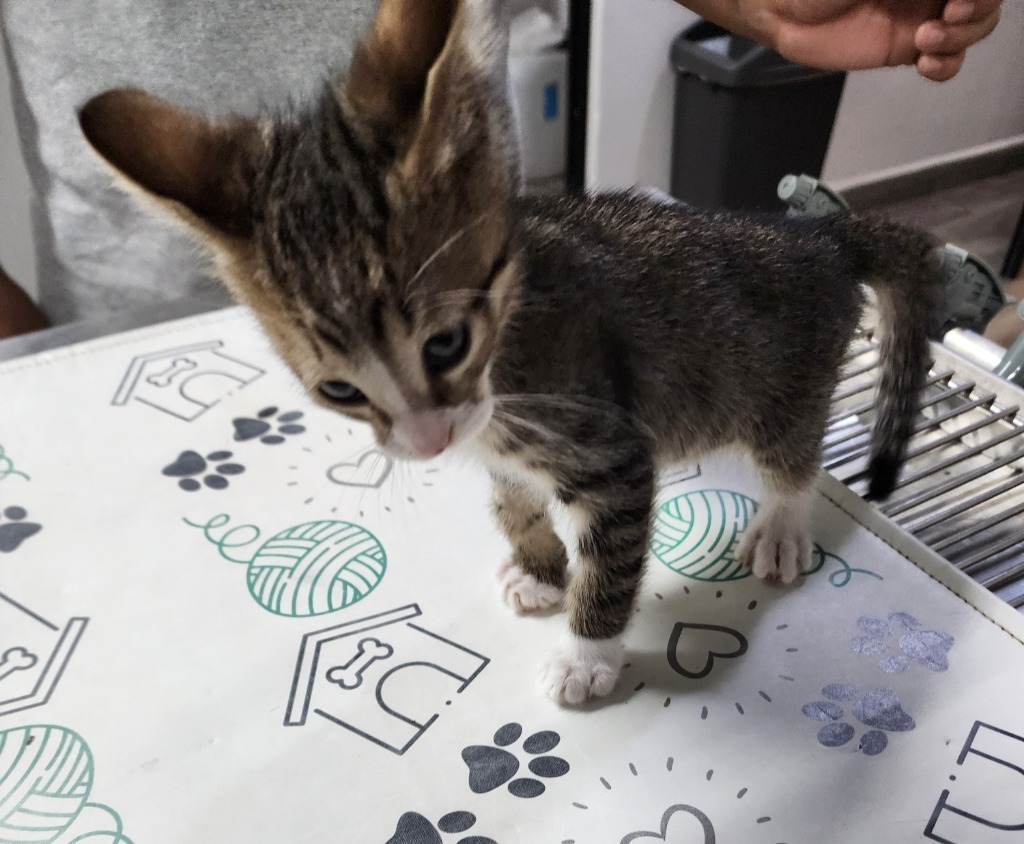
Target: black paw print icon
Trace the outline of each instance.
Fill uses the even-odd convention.
[[[9,553],[15,551],[26,540],[41,530],[41,525],[25,520],[28,514],[24,508],[17,506],[8,506],[2,512],[2,517],[7,521],[0,523],[0,553]]]
[[[178,479],[178,484],[181,489],[190,492],[199,491],[203,485],[212,490],[223,490],[229,486],[229,477],[241,474],[245,471],[244,465],[228,462],[233,454],[228,451],[215,451],[204,456],[192,450],[188,450],[181,453],[175,461],[162,469],[162,475]],[[202,477],[202,485],[198,478]]]
[[[493,735],[494,746],[478,745],[467,747],[462,752],[462,757],[469,769],[469,787],[475,794],[487,793],[508,783],[508,791],[516,797],[531,798],[541,795],[546,787],[542,781],[529,777],[515,778],[520,768],[520,761],[512,752],[502,749],[517,743],[523,732],[522,725],[513,722],[503,726]],[[522,743],[522,749],[533,757],[528,764],[529,771],[538,777],[551,778],[563,776],[570,768],[569,763],[560,757],[542,755],[555,748],[561,739],[554,731],[541,731],[530,736]]]
[[[305,432],[305,427],[298,423],[305,415],[300,411],[292,411],[279,414],[278,408],[271,406],[261,410],[256,414],[256,418],[242,417],[233,420],[235,440],[241,442],[249,441],[258,438],[261,443],[268,445],[278,445],[284,442],[287,436],[294,436]]]

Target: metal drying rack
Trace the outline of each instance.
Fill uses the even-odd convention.
[[[907,463],[893,495],[877,508],[905,530],[1014,607],[1024,613],[1024,412],[1024,390],[992,374],[966,357],[938,343],[933,343],[934,364],[922,400],[921,414],[910,446]],[[834,396],[834,408],[824,442],[823,467],[861,496],[866,490],[866,462],[870,430],[874,414],[874,395],[878,370],[878,343],[868,329],[852,343],[843,378]]]

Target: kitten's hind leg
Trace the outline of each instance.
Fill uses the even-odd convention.
[[[764,455],[758,455],[762,460],[762,474],[765,484],[766,496],[744,533],[737,551],[738,558],[759,578],[789,584],[811,566],[810,516],[815,497],[816,464],[796,468],[791,465],[784,467],[764,461]]]
[[[642,577],[648,545],[654,490],[654,468],[651,460],[634,452],[624,456],[624,461],[604,474],[608,485],[602,489],[596,481],[586,495],[573,500],[571,490],[561,495],[576,518],[578,530],[578,556],[566,596],[569,625],[568,637],[542,666],[542,684],[548,695],[560,704],[579,705],[592,696],[605,696],[612,691],[620,673],[623,659],[621,636],[632,614],[635,597]]]
[[[523,484],[501,477],[495,477],[493,507],[496,518],[513,547],[513,556],[499,566],[498,574],[502,597],[506,604],[519,614],[559,606],[563,601],[567,562],[566,549],[554,530],[547,508],[547,502]]]

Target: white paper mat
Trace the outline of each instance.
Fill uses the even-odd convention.
[[[0,366],[0,842],[218,842],[591,844],[947,841],[970,844],[1024,840],[1024,648],[1019,616],[898,537],[844,489],[825,481],[815,529],[820,568],[791,589],[775,589],[744,576],[731,558],[735,534],[755,508],[759,488],[741,462],[684,467],[665,480],[648,580],[627,639],[627,668],[612,698],[578,712],[560,709],[537,691],[537,664],[565,626],[559,614],[519,619],[499,605],[492,571],[508,550],[489,519],[487,478],[458,459],[395,466],[374,450],[367,430],[309,404],[244,312],[234,309]]]

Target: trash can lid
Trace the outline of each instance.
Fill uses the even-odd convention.
[[[758,87],[775,85],[840,74],[840,71],[825,71],[789,61],[773,50],[742,36],[736,35],[712,22],[701,20],[684,30],[674,41],[671,50],[671,62],[678,73],[696,76],[706,81],[728,87]]]

